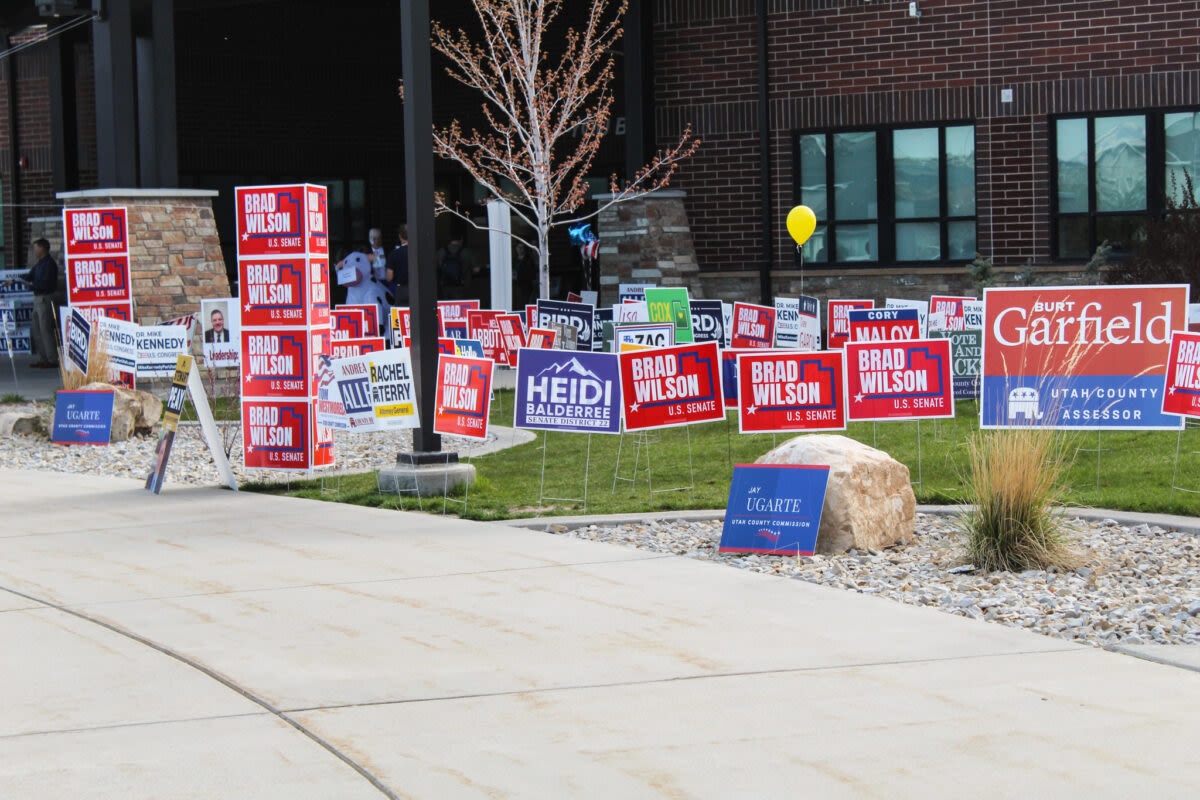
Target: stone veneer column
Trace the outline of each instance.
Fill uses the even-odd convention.
[[[689,223],[684,205],[685,192],[680,190],[659,190],[630,201],[614,205],[600,214],[597,225],[600,241],[601,288],[609,287],[614,293],[618,283],[652,283],[664,286],[685,286],[693,298],[704,296]],[[602,203],[611,198],[611,194],[595,194],[593,198]]]
[[[128,213],[130,264],[135,320],[143,325],[200,312],[199,301],[204,298],[230,297],[230,289],[212,208],[215,191],[191,189],[102,189],[59,193],[55,196],[67,207],[98,206],[125,206]],[[52,243],[56,241],[61,255],[62,232],[59,217],[57,239],[46,236]]]

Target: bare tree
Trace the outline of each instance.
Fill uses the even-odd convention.
[[[466,132],[458,121],[434,131],[435,153],[457,163],[536,232],[537,243],[521,239],[539,254],[540,297],[549,295],[549,235],[552,228],[589,219],[610,206],[666,186],[682,160],[694,153],[699,144],[688,126],[675,146],[662,150],[631,179],[620,184],[614,174],[610,180],[611,197],[590,214],[575,216],[587,197],[589,171],[610,122],[612,103],[613,49],[623,33],[619,23],[628,6],[624,0],[609,14],[609,0],[592,0],[586,24],[580,31],[570,28],[553,42],[558,61],[551,66],[547,43],[551,25],[562,11],[562,0],[472,0],[482,28],[482,39],[476,42],[462,29],[452,32],[436,22],[432,26],[432,47],[448,59],[447,74],[483,96],[482,110],[488,129]],[[437,213],[452,213],[481,228],[439,194]]]

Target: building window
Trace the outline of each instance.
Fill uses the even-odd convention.
[[[863,131],[803,133],[795,135],[796,201],[813,208],[819,227],[802,250],[806,263],[845,264],[912,263],[969,260],[975,252],[976,222],[973,124],[914,128],[888,128]]]
[[[1176,206],[1200,199],[1192,185],[1193,197],[1186,198],[1187,187],[1200,175],[1200,111],[1189,110],[1081,117],[1055,118],[1051,127],[1054,138],[1051,149],[1055,162],[1053,170],[1052,251],[1057,259],[1086,259],[1106,240],[1117,256],[1128,254],[1143,234],[1147,219],[1159,217],[1167,210],[1168,197]]]

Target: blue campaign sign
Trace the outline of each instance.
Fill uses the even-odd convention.
[[[517,370],[514,427],[530,429],[593,433],[619,434],[621,421],[621,396],[617,354],[524,348],[519,351]]]
[[[723,552],[732,552],[789,555],[812,555],[815,550],[829,474],[829,466],[753,464],[740,464],[735,466],[719,549]]]
[[[594,311],[594,323],[593,330],[596,334],[604,330],[604,323],[610,323],[614,322],[614,312],[611,306],[603,309],[597,307]],[[592,351],[602,351],[604,342],[602,335],[593,335],[593,340]]]
[[[482,342],[478,339],[472,339],[460,338],[454,340],[456,355],[473,357],[478,358],[485,358]]]
[[[114,393],[106,391],[63,391],[57,393],[51,441],[60,444],[79,444],[108,445],[110,437],[113,411]]]
[[[711,341],[721,344],[724,339],[724,324],[721,300],[689,300],[694,340],[696,343]]]
[[[90,338],[91,328],[85,317],[76,309],[72,309],[70,322],[68,326],[68,334],[67,351],[69,359],[81,372],[86,374],[90,349]]]
[[[537,304],[537,327],[546,328],[551,322],[569,325],[577,330],[576,351],[592,351],[595,306],[584,303],[538,299]]]

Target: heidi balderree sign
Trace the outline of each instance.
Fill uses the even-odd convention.
[[[1066,429],[1177,430],[1183,419],[1163,412],[1163,396],[1172,332],[1186,328],[1188,285],[1142,285],[1132,286],[1040,287],[984,290],[984,335],[981,389],[981,428],[1005,428],[1035,425]]]
[[[586,433],[620,434],[621,400],[618,356],[610,353],[590,353],[557,350],[521,349],[518,356],[514,428]]]

